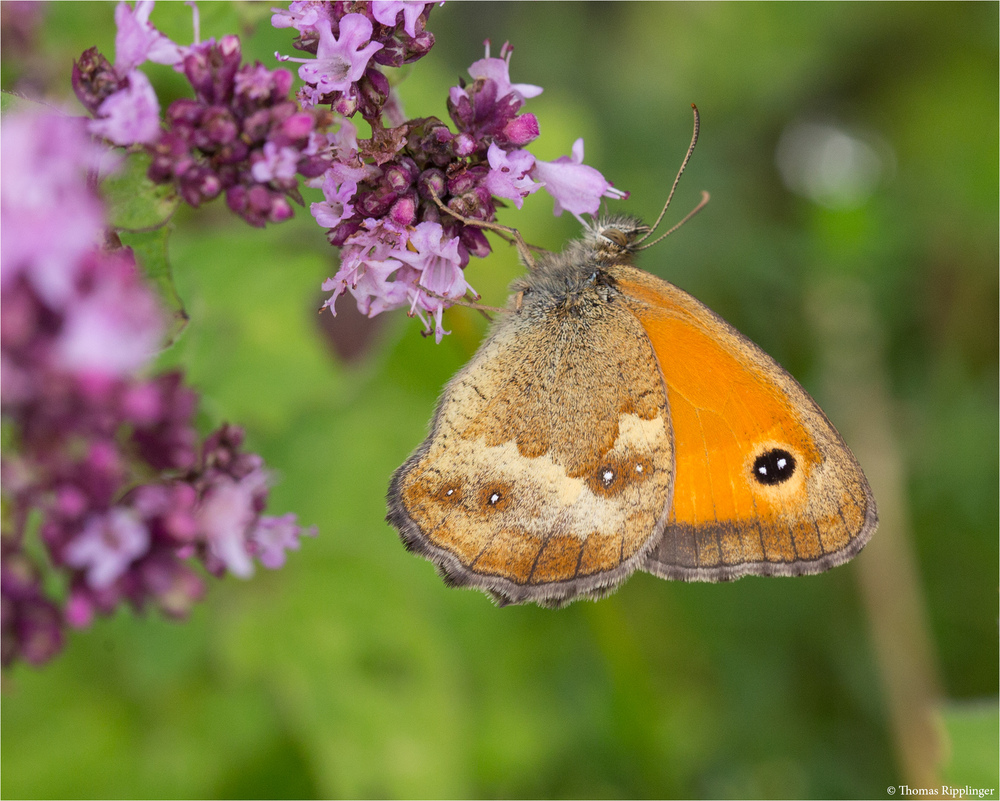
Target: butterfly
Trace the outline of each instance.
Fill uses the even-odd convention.
[[[559,254],[545,253],[535,259],[515,229],[487,224],[514,237],[529,272],[513,283],[510,301],[469,363],[445,386],[427,438],[393,475],[388,494],[388,516],[407,548],[433,561],[448,584],[482,589],[501,605],[531,602],[550,607],[610,593],[637,569],[668,579],[721,582],[749,575],[797,575],[821,572],[849,560],[864,547],[877,526],[876,502],[856,458],[819,407],[797,381],[755,344],[689,294],[633,264],[654,229],[629,216],[613,214],[591,224]],[[695,108],[695,133],[663,212],[698,141],[698,116]]]

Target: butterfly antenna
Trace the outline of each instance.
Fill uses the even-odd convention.
[[[654,233],[665,215],[681,178],[692,155],[698,140],[700,129],[700,115],[695,104],[692,104],[694,119],[693,135],[689,147],[671,187],[668,197],[656,221],[649,231],[637,242],[643,242]],[[639,250],[647,249],[675,231],[701,210],[708,202],[710,198],[709,193],[702,191],[702,199],[696,207],[678,223],[655,240],[634,249]]]

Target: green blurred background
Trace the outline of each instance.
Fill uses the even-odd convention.
[[[702,137],[669,217],[676,221],[709,189],[713,201],[696,219],[641,258],[643,266],[694,293],[782,362],[824,406],[866,469],[883,514],[880,529],[857,561],[821,576],[690,586],[636,574],[614,597],[561,609],[495,608],[482,594],[445,588],[429,563],[407,554],[383,519],[388,476],[423,438],[439,390],[477,347],[485,323],[464,309],[445,315],[453,334],[437,347],[400,311],[368,324],[342,298],[338,320],[317,317],[321,281],[336,271],[335,257],[306,210],[288,224],[253,231],[216,205],[177,217],[169,248],[177,286],[192,321],[162,365],[181,365],[202,394],[202,427],[236,421],[279,476],[270,507],[320,528],[279,571],[216,583],[185,625],[123,612],[71,637],[65,653],[44,669],[17,667],[2,678],[2,797],[799,797],[886,798],[889,785],[997,787],[998,597],[998,4],[992,4],[449,3],[430,15],[437,45],[400,86],[409,116],[445,115],[446,91],[481,53],[483,39],[515,44],[511,78],[546,88],[527,108],[540,119],[539,158],[555,159],[583,135],[588,162],[633,196],[617,207],[651,220],[658,213],[690,137],[692,101],[702,112]],[[72,59],[91,44],[113,53],[112,4],[52,3],[31,47],[3,46],[3,87],[65,98]],[[273,51],[291,52],[290,34],[269,27],[269,5],[201,3],[202,37],[239,31],[246,56],[274,66]],[[552,217],[550,199],[540,193],[501,217],[534,244],[556,250],[580,229],[572,216]],[[467,273],[486,303],[500,304],[519,269],[512,251],[496,240],[496,255]],[[181,4],[160,4],[151,19],[182,44],[191,41],[190,11]],[[184,89],[168,68],[147,70],[167,99]]]

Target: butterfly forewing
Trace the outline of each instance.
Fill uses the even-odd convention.
[[[666,578],[721,581],[747,574],[788,575],[819,572],[849,559],[867,543],[877,521],[874,499],[855,458],[820,409],[796,381],[759,348],[688,294],[646,272],[623,267],[617,276],[627,304],[640,321],[656,353],[666,387],[675,447],[676,475],[668,526],[644,568]]]

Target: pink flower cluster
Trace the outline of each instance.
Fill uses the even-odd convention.
[[[151,25],[152,0],[117,5],[114,64],[92,47],[73,65],[72,86],[92,119],[12,114],[3,118],[0,258],[0,393],[6,446],[1,461],[5,513],[0,552],[1,662],[43,663],[62,647],[66,626],[81,627],[124,604],[181,618],[205,592],[204,574],[250,576],[256,563],[279,568],[304,533],[293,516],[267,517],[268,473],[260,457],[242,450],[243,431],[226,424],[202,441],[193,423],[198,398],[177,373],[145,374],[165,331],[158,301],[143,280],[133,255],[109,229],[96,186],[120,161],[94,139],[150,156],[149,176],[195,207],[224,193],[229,208],[255,227],[289,218],[302,181],[323,191],[310,211],[341,255],[340,269],[323,284],[331,313],[338,297],[349,292],[365,315],[404,307],[441,341],[443,309],[475,293],[464,277],[470,258],[488,256],[491,247],[479,223],[493,223],[498,209],[545,188],[555,200],[555,213],[594,214],[603,198],[624,196],[583,160],[583,141],[572,144],[572,155],[542,163],[528,149],[541,133],[537,117],[523,108],[542,88],[510,81],[510,47],[476,61],[448,97],[449,123],[433,117],[407,118],[384,71],[423,58],[435,42],[426,27],[433,4],[414,0],[295,2],[272,18],[274,26],[296,30],[297,68],[303,85],[294,99],[292,72],[242,62],[241,42],[234,35],[200,42],[196,10],[194,45],[179,46]],[[194,96],[174,101],[162,116],[160,102],[141,67],[146,61],[169,65],[188,79]],[[353,116],[364,119],[371,134],[361,139]]]
[[[193,424],[198,399],[175,372],[144,378],[139,375],[159,349],[164,322],[157,299],[141,278],[132,252],[105,231],[105,210],[93,187],[116,161],[94,143],[82,119],[61,116],[14,114],[4,117],[0,147],[4,168],[0,197],[0,399],[6,440],[0,465],[5,509],[0,566],[0,662],[44,663],[62,648],[65,625],[82,627],[126,601],[138,610],[151,605],[172,616],[183,616],[205,590],[196,562],[215,575],[252,573],[254,557],[267,567],[281,566],[286,548],[298,548],[299,528],[293,516],[265,517],[268,475],[259,456],[241,452],[242,431],[225,425],[202,444]],[[26,543],[36,530],[44,546],[45,564]],[[59,602],[52,587],[62,581],[65,597]]]
[[[536,116],[522,109],[542,88],[510,81],[510,47],[475,61],[468,70],[472,80],[451,88],[447,102],[452,125],[433,117],[407,118],[384,70],[416,62],[430,51],[435,37],[425,29],[434,3],[415,0],[297,0],[273,15],[272,25],[297,32],[293,45],[304,57],[275,56],[281,61],[299,62],[299,106],[290,99],[291,73],[242,64],[239,39],[228,37],[187,46],[176,45],[150,24],[151,0],[137,0],[133,8],[123,1],[116,9],[116,60],[113,66],[96,50],[86,51],[73,69],[76,94],[93,116],[91,131],[118,145],[141,145],[153,156],[148,175],[154,182],[171,184],[183,201],[196,206],[225,192],[228,206],[253,226],[285,220],[292,215],[291,201],[301,202],[298,181],[322,190],[324,200],[310,204],[313,215],[341,256],[340,269],[322,285],[330,294],[324,306],[334,313],[337,298],[350,292],[361,311],[370,316],[402,306],[441,341],[443,309],[476,294],[464,276],[470,258],[488,256],[491,248],[482,228],[466,219],[490,224],[506,202],[520,208],[525,198],[543,187],[554,199],[554,213],[595,214],[603,197],[624,198],[597,170],[583,164],[583,139],[574,142],[571,154],[547,163],[537,160],[528,148],[541,132]],[[138,66],[147,61],[172,65],[189,79],[196,97],[174,101],[161,124],[157,97]],[[360,113],[372,134],[361,140],[350,118]]]
[[[271,23],[278,28],[294,28],[299,34],[294,44],[296,49],[315,55],[315,59],[293,58],[276,54],[278,60],[302,62],[298,73],[305,85],[298,93],[304,107],[329,105],[341,116],[349,117],[359,110],[366,119],[379,119],[390,94],[389,82],[378,67],[399,67],[423,58],[434,44],[434,36],[425,29],[432,4],[411,0],[373,0],[369,2],[318,2],[314,0],[295,0],[285,11],[275,10]]]
[[[433,3],[376,1],[371,3],[329,2],[293,2],[287,12],[276,12],[271,23],[299,31],[296,48],[316,54],[316,59],[300,59],[299,77],[307,84],[299,93],[304,106],[328,105],[337,118],[337,131],[326,134],[333,163],[314,184],[323,188],[324,200],[310,207],[318,224],[328,229],[328,241],[341,249],[341,269],[322,286],[330,295],[324,306],[334,312],[337,298],[350,292],[362,312],[370,316],[404,306],[441,340],[443,310],[474,292],[463,274],[471,256],[485,257],[491,249],[482,229],[458,217],[491,223],[505,200],[520,208],[528,195],[543,187],[555,198],[555,213],[594,214],[602,197],[624,197],[599,172],[583,164],[583,140],[574,143],[571,155],[548,163],[539,161],[525,148],[540,135],[536,116],[522,111],[525,101],[541,93],[541,87],[512,83],[509,74],[511,51],[505,44],[498,59],[487,54],[470,67],[471,82],[451,88],[447,104],[454,128],[434,117],[406,119],[380,68],[410,62],[424,55],[434,40],[424,29]],[[372,129],[371,138],[359,141],[356,127],[348,118],[359,112]]]
[[[269,70],[260,64],[243,64],[239,38],[233,35],[180,47],[150,24],[151,0],[139,0],[133,8],[123,1],[116,9],[116,61],[114,66],[93,47],[74,65],[73,84],[78,98],[94,116],[89,130],[117,145],[143,145],[153,157],[148,176],[156,183],[172,184],[180,197],[195,207],[224,193],[230,209],[254,227],[286,220],[294,214],[290,201],[300,202],[298,179],[319,177],[330,165],[321,133],[329,123],[329,114],[321,111],[303,111],[289,95],[294,77],[285,69]],[[159,103],[154,90],[138,66],[146,61],[172,65],[190,81],[195,97],[175,100],[167,110],[164,129],[161,125]]]

